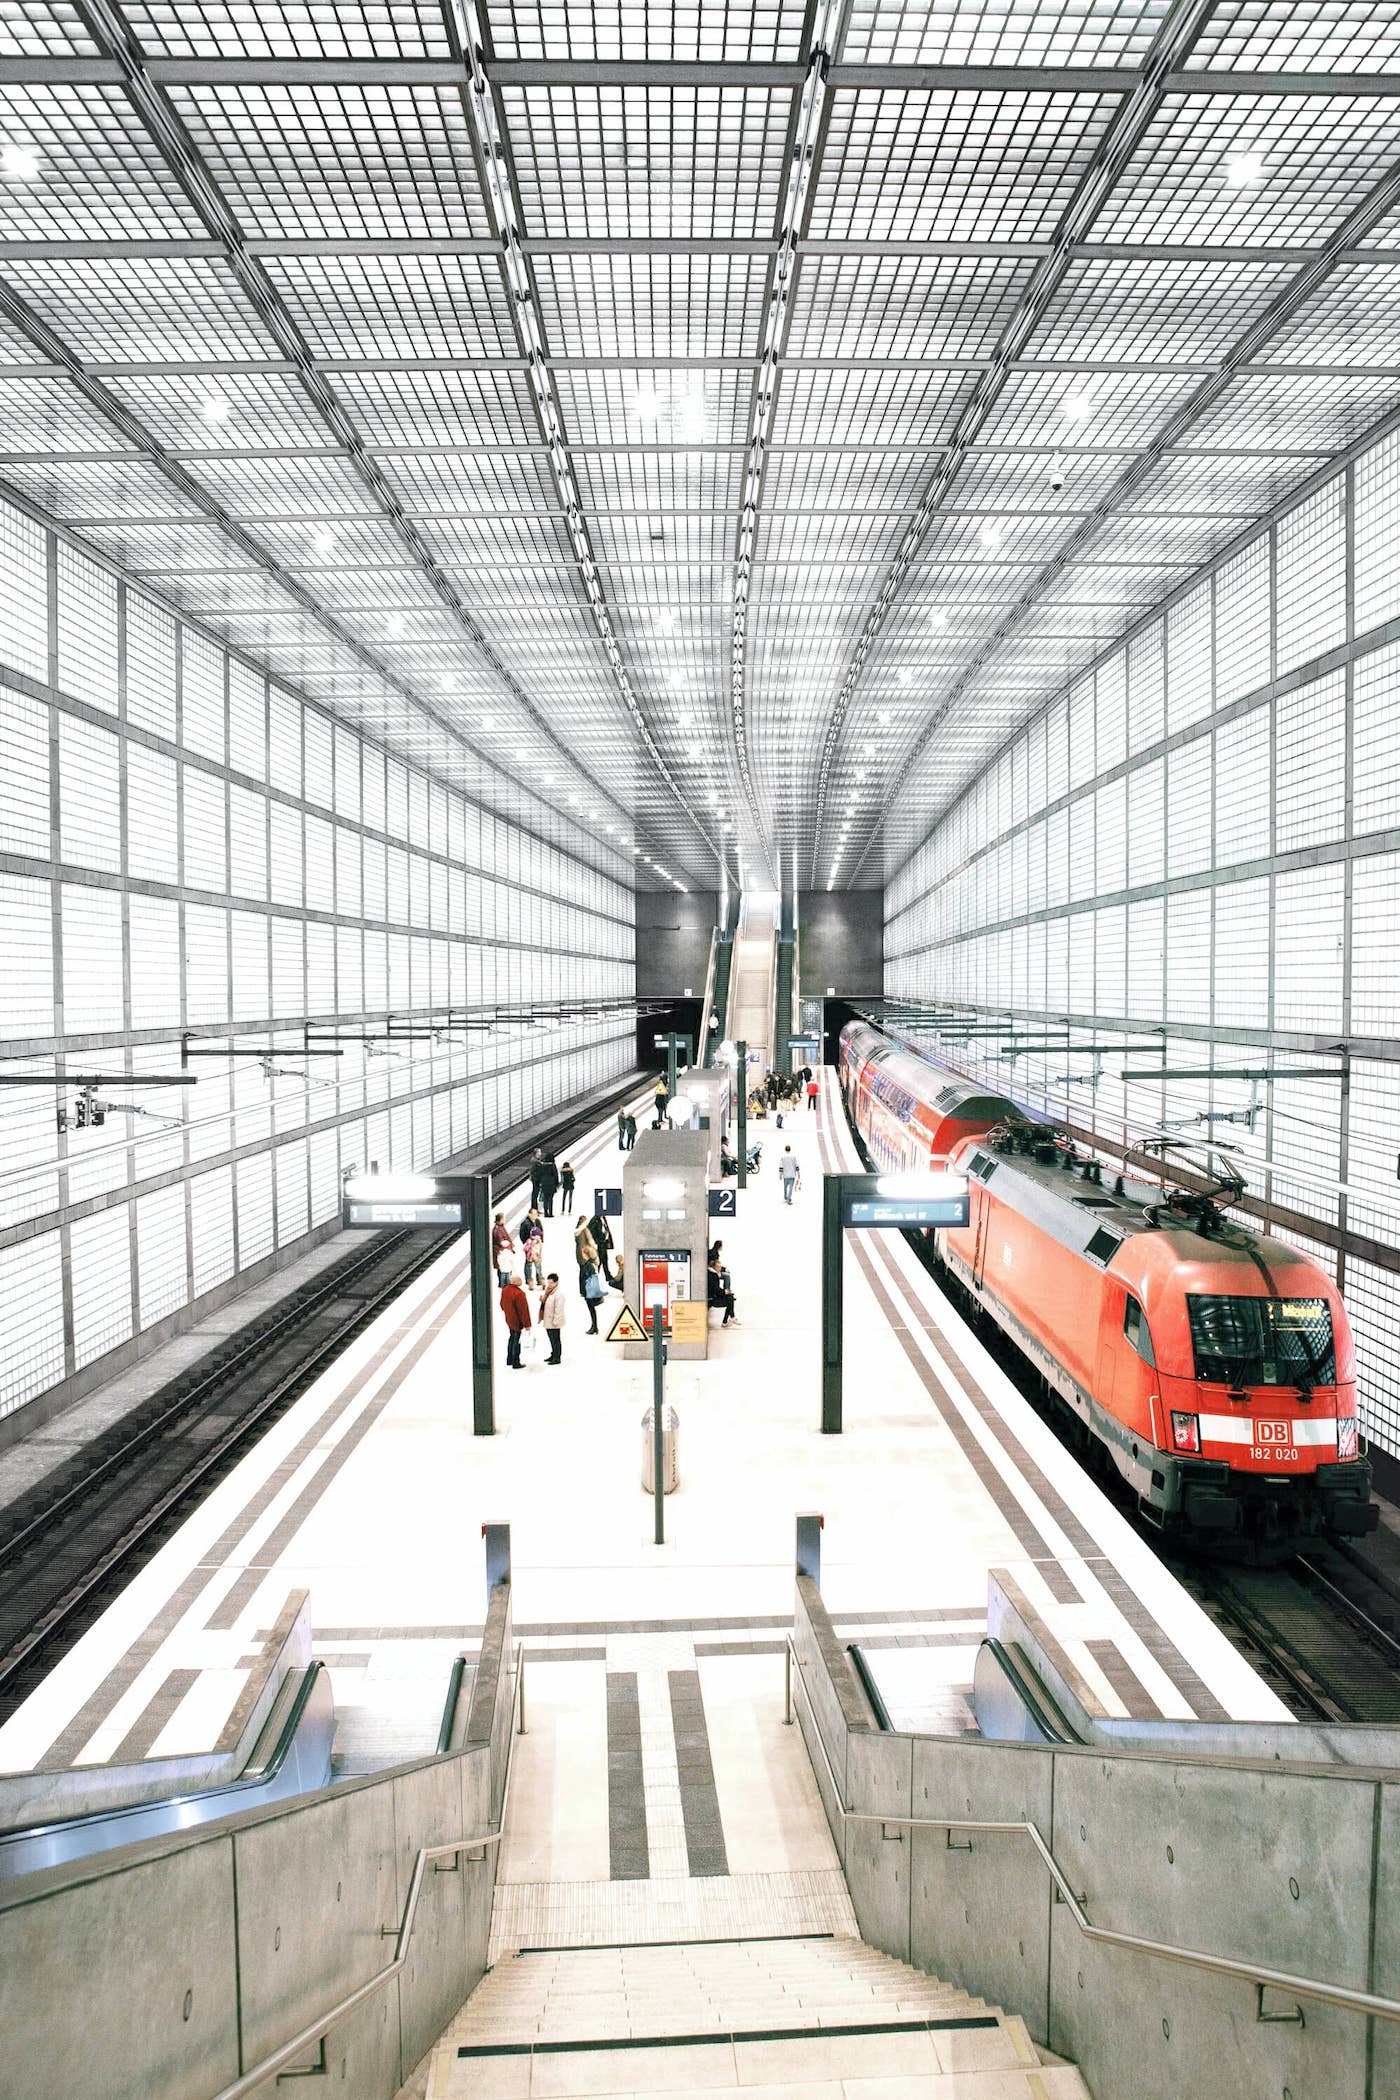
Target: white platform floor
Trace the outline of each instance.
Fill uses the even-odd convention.
[[[291,1588],[308,1588],[318,1651],[332,1668],[343,1769],[358,1769],[431,1749],[451,1656],[474,1641],[484,1609],[481,1523],[511,1523],[515,1622],[530,1654],[532,1725],[515,1800],[530,1804],[530,1830],[503,1850],[504,1883],[601,1882],[607,1859],[606,1732],[600,1722],[608,1672],[699,1670],[731,1875],[830,1872],[830,1855],[807,1857],[762,1792],[811,1785],[771,1727],[782,1698],[782,1628],[790,1622],[794,1513],[825,1513],[823,1591],[843,1633],[868,1645],[899,1725],[968,1726],[964,1696],[985,1617],[988,1568],[1008,1563],[1113,1709],[1123,1667],[1164,1714],[1286,1719],[1280,1704],[1083,1474],[958,1319],[898,1236],[868,1235],[846,1255],[846,1433],[818,1433],[821,1172],[859,1167],[830,1074],[821,1111],[762,1126],[764,1166],[723,1231],[741,1322],[711,1336],[710,1361],[671,1368],[667,1392],[681,1413],[681,1490],[667,1501],[667,1545],[657,1549],[638,1464],[651,1367],[588,1335],[583,1305],[571,1287],[562,1368],[497,1369],[497,1437],[471,1437],[466,1251],[451,1248],[232,1473],[0,1731],[0,1770],[205,1748],[216,1737],[253,1653]],[[580,1199],[621,1174],[612,1118],[574,1153]],[[546,1261],[573,1286],[571,1219],[556,1217],[546,1236]],[[805,1176],[792,1208],[782,1203],[775,1154],[790,1140]],[[672,1831],[651,1869],[657,1880],[684,1864]],[[1105,1641],[1121,1667],[1104,1672]]]

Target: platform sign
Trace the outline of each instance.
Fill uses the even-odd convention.
[[[619,1188],[594,1187],[594,1215],[607,1216],[621,1216],[623,1211],[623,1191]]]
[[[908,1189],[890,1185],[894,1177],[842,1176],[841,1223],[846,1228],[924,1229],[966,1227],[969,1222],[970,1202],[967,1178],[953,1173],[911,1178]]]
[[[463,1230],[467,1222],[464,1207],[460,1202],[446,1200],[394,1201],[383,1199],[354,1201],[347,1199],[342,1206],[342,1226],[348,1228],[416,1227]]]
[[[737,1217],[737,1188],[713,1187],[707,1191],[707,1207],[709,1217]]]

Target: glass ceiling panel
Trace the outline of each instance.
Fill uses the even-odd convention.
[[[291,87],[179,88],[171,92],[202,157],[249,233],[266,236],[414,238],[490,234],[473,165],[471,137],[459,94],[407,87]]]
[[[95,48],[79,16],[78,9],[67,0],[29,0],[24,6],[8,5],[0,13],[0,55],[54,56],[72,52],[91,53]]]
[[[34,175],[0,182],[0,239],[17,240],[199,235],[203,229],[153,145],[135,123],[120,91],[80,86],[0,85],[0,134],[8,145],[35,155]]]
[[[988,258],[830,256],[808,251],[801,256],[792,306],[789,353],[798,355],[957,358],[984,358],[991,353],[1034,269],[1033,262]]]
[[[81,353],[85,361],[180,362],[198,358],[238,361],[279,356],[278,345],[246,302],[228,265],[216,259],[123,257],[107,260],[84,257],[31,259],[20,256],[5,260],[4,278],[56,332]]]
[[[758,256],[634,255],[534,256],[544,338],[552,353],[635,356],[758,356],[767,258]],[[676,442],[696,433],[687,373],[656,374],[653,435]]]
[[[987,444],[1035,444],[1053,449],[1062,442],[1089,437],[1108,446],[1145,446],[1205,376],[1148,373],[1057,373],[1016,371],[1011,374],[978,435]]]
[[[771,237],[774,233],[784,170],[784,146],[792,97],[789,91],[631,86],[602,88],[505,88],[503,98],[527,235]]]
[[[168,448],[201,451],[227,449],[233,452],[251,446],[300,446],[319,451],[334,441],[293,375],[247,373],[224,370],[213,376],[175,371],[165,376],[110,376],[105,383]]]
[[[842,57],[851,61],[993,65],[1141,65],[1153,36],[1168,14],[1167,0],[1053,0],[988,0],[960,0],[957,6],[937,5],[934,0],[855,0]]]
[[[1400,265],[1363,264],[1339,267],[1330,274],[1325,284],[1273,338],[1258,362],[1265,364],[1313,364],[1400,367]]]
[[[1156,257],[1141,261],[1074,258],[1036,330],[1030,355],[1090,361],[1158,363],[1185,360],[1218,360],[1297,271],[1297,263],[1174,261]]]
[[[912,91],[838,91],[832,96],[829,134],[814,192],[810,232],[814,237],[1033,240],[1047,237],[1085,171],[1117,104],[1116,98],[1035,93],[935,93]]]
[[[1400,17],[1392,5],[1376,5],[1374,0],[1329,0],[1325,9],[1300,6],[1297,0],[1218,0],[1189,61],[1192,67],[1228,67],[1236,69],[1336,72],[1390,70],[1400,61]]]
[[[1391,99],[1339,97],[1223,97],[1172,99],[1159,112],[1095,223],[1095,238],[1102,241],[1295,245],[1324,240],[1392,166],[1397,145],[1396,112]],[[1259,162],[1258,178],[1241,184],[1232,173],[1245,158]]]
[[[946,373],[788,371],[779,390],[774,423],[774,442],[808,446],[839,445],[850,442],[938,445],[948,440],[972,383],[972,378]]]
[[[144,47],[152,53],[266,57],[287,55],[339,57],[446,56],[450,52],[440,0],[297,0],[137,0],[129,0],[123,10]]]
[[[513,357],[518,353],[499,265],[493,257],[405,255],[268,257],[263,264],[316,355],[327,358],[419,359],[435,357]]]
[[[800,56],[805,0],[674,0],[591,0],[583,7],[574,0],[490,0],[485,10],[496,56],[520,58],[794,60]]]
[[[1230,446],[1311,444],[1324,453],[1336,451],[1354,440],[1400,398],[1400,382],[1371,374],[1326,378],[1250,372],[1233,382],[1223,397],[1192,429],[1192,444]]]
[[[451,446],[538,444],[540,432],[524,372],[446,372],[336,373],[332,384],[369,447],[444,444]]]

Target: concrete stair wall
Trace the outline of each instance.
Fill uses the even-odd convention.
[[[542,1950],[509,1956],[489,1972],[437,2045],[428,2068],[425,2100],[572,2100],[572,2096],[683,2100],[741,2088],[749,2100],[1090,2100],[1078,2070],[1036,2050],[1020,2020],[850,1938],[805,1938]]]

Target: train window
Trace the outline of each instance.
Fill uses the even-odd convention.
[[[1124,1316],[1124,1334],[1133,1348],[1148,1365],[1155,1365],[1155,1360],[1148,1323],[1141,1307],[1130,1295],[1126,1300]]]
[[[1335,1352],[1330,1307],[1324,1298],[1277,1299],[1192,1295],[1187,1300],[1197,1378],[1239,1385],[1290,1385],[1304,1389],[1335,1383]]]
[[[1101,1225],[1095,1231],[1087,1243],[1085,1250],[1088,1257],[1106,1267],[1122,1243],[1122,1236]]]

